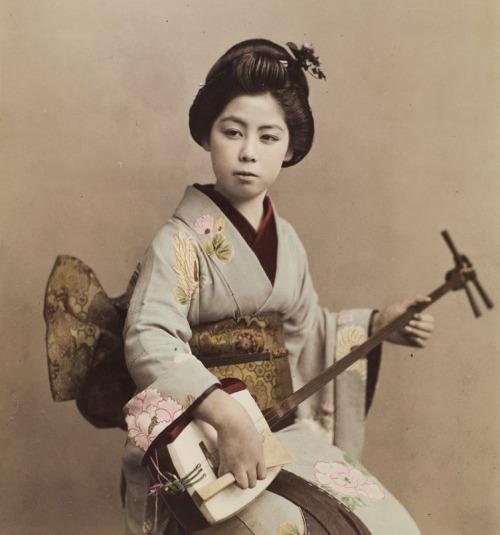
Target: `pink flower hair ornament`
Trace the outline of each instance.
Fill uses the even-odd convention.
[[[301,68],[315,78],[326,80],[326,76],[320,67],[322,66],[322,61],[320,57],[316,52],[312,44],[308,43],[303,43],[300,48],[294,42],[287,42],[287,45]]]

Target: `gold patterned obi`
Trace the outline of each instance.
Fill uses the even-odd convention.
[[[78,409],[89,422],[100,428],[115,427],[127,428],[123,415],[123,407],[133,395],[136,387],[125,366],[122,334],[129,296],[124,295],[114,299],[109,298],[92,270],[77,258],[63,255],[57,257],[46,287],[44,309],[47,357],[51,392],[55,401],[76,400]],[[243,380],[263,411],[293,392],[281,321],[276,313],[241,317],[194,327],[190,345],[193,352],[218,378],[233,377]]]
[[[220,379],[230,377],[242,380],[262,411],[290,396],[293,392],[291,374],[285,346],[282,324],[278,313],[266,313],[226,319],[217,322],[202,324],[192,328],[192,336],[190,346],[192,351],[214,375]]]

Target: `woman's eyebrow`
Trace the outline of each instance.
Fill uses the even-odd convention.
[[[234,122],[243,126],[248,126],[247,122],[241,118],[236,116],[228,116],[221,118],[220,123],[227,122]],[[271,124],[267,125],[258,126],[258,130],[277,129],[283,131],[285,130],[280,126],[276,124]]]
[[[226,116],[228,117],[224,117],[219,121],[222,122],[235,122],[244,126],[248,125],[247,124],[244,120],[236,116]]]
[[[269,125],[263,125],[258,128],[259,130],[272,129],[277,129],[281,131],[284,131],[284,129],[280,126],[276,124],[271,124]]]

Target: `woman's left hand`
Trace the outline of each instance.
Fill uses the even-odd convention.
[[[387,341],[397,344],[421,347],[425,347],[434,329],[434,318],[432,315],[423,313],[416,313],[407,324],[392,333],[387,337]],[[421,295],[407,299],[389,306],[375,314],[373,322],[373,332],[377,331],[405,312],[411,306],[420,304],[430,302],[430,298]]]

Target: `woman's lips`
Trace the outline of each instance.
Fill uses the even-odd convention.
[[[257,177],[257,175],[251,172],[242,170],[238,170],[233,173],[233,175],[239,178],[248,179],[255,177]]]

